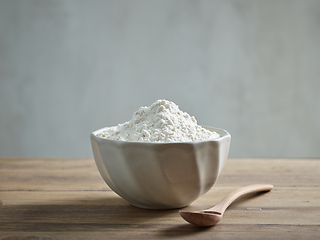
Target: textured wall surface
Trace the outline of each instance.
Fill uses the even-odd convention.
[[[141,106],[148,106],[158,99],[168,99],[179,105],[180,109],[194,115],[200,124],[224,128],[232,134],[230,157],[320,157],[320,1],[314,0],[247,1],[243,0],[225,1],[173,1],[169,0],[147,1],[58,0],[54,1],[38,0],[0,0],[0,156],[61,157],[92,157],[89,133],[102,127],[115,125],[130,120],[133,112]]]

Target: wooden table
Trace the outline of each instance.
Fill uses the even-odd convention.
[[[193,210],[207,208],[214,205],[235,188],[257,183],[265,183],[272,184],[276,187],[270,192],[262,194],[252,194],[236,201],[228,208],[222,221],[214,227],[204,228],[199,228],[186,223],[179,215],[177,210],[150,210],[140,209],[132,206],[109,189],[100,176],[93,159],[27,159],[1,158],[0,163],[0,240],[99,239],[163,239],[167,238],[182,239],[320,239],[320,159],[229,159],[220,177],[212,189],[187,208]]]

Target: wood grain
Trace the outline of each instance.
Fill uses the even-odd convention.
[[[159,239],[167,238],[186,239],[256,239],[259,235],[259,239],[320,239],[320,159],[229,159],[222,173],[214,187],[185,210],[196,210],[208,208],[213,206],[234,189],[247,185],[259,183],[273,184],[274,188],[271,192],[260,194],[251,194],[235,201],[227,210],[221,222],[214,227],[206,228],[199,228],[186,223],[179,215],[178,210],[145,210],[134,207],[111,191],[100,176],[93,159],[25,159],[3,158],[0,162],[0,240],[28,239],[32,240],[67,239]]]

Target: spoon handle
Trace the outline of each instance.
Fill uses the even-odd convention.
[[[226,196],[223,200],[213,207],[209,209],[208,209],[204,211],[209,211],[218,212],[222,214],[224,213],[224,212],[231,203],[238,198],[246,194],[263,191],[271,191],[269,190],[273,189],[273,185],[259,184],[254,184],[256,185],[251,185],[240,188],[235,190]]]

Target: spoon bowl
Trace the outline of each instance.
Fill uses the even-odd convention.
[[[185,219],[188,222],[194,225],[201,226],[211,226],[217,224],[222,218],[222,214],[218,212],[210,211],[194,211],[190,212],[184,211],[180,211],[180,213],[181,217]]]

